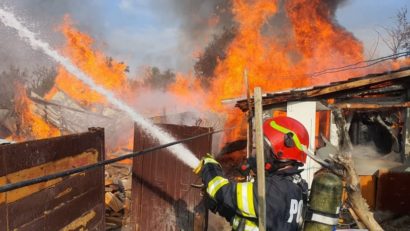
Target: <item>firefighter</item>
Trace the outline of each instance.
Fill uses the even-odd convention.
[[[296,120],[289,117],[277,117],[266,120],[263,125],[266,179],[266,222],[267,230],[276,230],[280,231],[293,230],[298,230],[302,220],[302,211],[307,195],[307,183],[301,178],[300,173],[304,170],[299,168],[305,164],[306,160],[306,155],[303,151],[309,144],[308,133],[302,124]],[[201,175],[203,181],[211,204],[209,207],[213,212],[218,213],[229,221],[233,230],[237,230],[254,231],[258,230],[258,215],[257,182],[234,182],[229,180],[224,177],[221,166],[209,153],[201,161],[199,165],[193,172]]]

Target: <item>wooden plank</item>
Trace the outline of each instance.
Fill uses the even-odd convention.
[[[248,110],[247,114],[246,115],[248,119],[247,120],[247,158],[249,158],[251,154],[252,156],[253,146],[253,127],[252,110]],[[248,108],[252,108],[251,101],[250,91],[249,86],[248,73],[246,69],[245,68],[244,75],[245,86],[247,99]]]
[[[359,103],[372,104],[370,103],[379,104],[398,104],[403,103],[407,101],[406,97],[402,94],[400,95],[367,95],[363,97],[362,96],[358,97],[354,96],[350,97],[342,97],[334,98],[334,102],[337,103]]]
[[[266,231],[266,211],[265,188],[265,161],[264,156],[263,133],[263,129],[262,106],[262,94],[261,89],[262,88],[258,87],[254,89],[255,109],[255,119],[256,141],[255,139],[256,147],[257,173],[258,199],[258,211],[259,231]]]
[[[318,96],[333,93],[338,91],[342,91],[348,89],[352,89],[361,87],[372,84],[376,84],[381,83],[386,81],[395,80],[402,78],[409,77],[410,75],[410,70],[407,70],[403,71],[387,74],[382,75],[375,77],[353,80],[352,81],[336,85],[306,92],[307,97],[311,97]]]
[[[362,103],[338,103],[331,105],[337,108],[344,109],[379,109],[398,108],[409,108],[410,106],[410,102],[403,102],[405,103],[393,104],[382,104]]]
[[[123,209],[124,205],[124,203],[120,200],[111,192],[106,192],[105,195],[105,204],[111,208],[114,212],[118,212]]]
[[[317,97],[324,97],[327,95],[333,94],[337,92],[342,92],[348,90],[354,91],[357,89],[364,88],[368,86],[379,84],[390,81],[394,82],[404,78],[410,77],[410,70],[404,70],[386,74],[376,75],[372,75],[366,76],[362,78],[353,78],[349,81],[345,81],[316,88],[300,91],[295,91],[291,94],[287,93],[275,94],[264,98],[262,103],[264,107],[268,105],[276,104],[281,103],[288,101],[303,100],[308,100]],[[242,100],[237,102],[236,106],[240,108],[244,111],[248,110],[247,104],[246,100]]]

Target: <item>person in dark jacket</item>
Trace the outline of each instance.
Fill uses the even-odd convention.
[[[266,175],[265,179],[266,197],[266,225],[267,230],[290,231],[296,230],[300,227],[302,220],[302,210],[307,197],[307,183],[301,178],[300,173],[304,170],[299,169],[306,161],[306,155],[304,151],[309,144],[309,139],[307,131],[301,123],[289,117],[278,117],[269,119],[265,121],[263,127],[265,150],[265,165]],[[213,212],[218,213],[229,221],[233,230],[240,231],[254,231],[258,230],[258,213],[257,182],[233,182],[225,178],[221,166],[212,156],[208,154],[201,161],[201,162],[194,172],[201,175],[203,181],[208,195],[212,204],[210,208]]]

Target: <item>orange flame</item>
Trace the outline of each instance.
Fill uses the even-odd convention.
[[[322,4],[320,0],[288,0],[282,8],[277,1],[267,0],[248,1],[244,0],[233,0],[233,13],[238,26],[237,34],[226,50],[226,58],[220,61],[215,70],[215,75],[205,100],[207,107],[217,112],[225,113],[228,117],[226,127],[232,127],[243,122],[243,115],[240,111],[224,107],[221,102],[225,99],[244,96],[245,94],[243,73],[246,68],[248,72],[250,90],[259,85],[265,92],[305,86],[321,82],[328,82],[332,80],[328,76],[316,80],[309,77],[309,73],[333,66],[338,66],[363,60],[363,48],[361,43],[341,27],[334,24],[331,13],[326,4]],[[287,15],[290,28],[281,28],[291,35],[285,43],[278,37],[271,33],[263,33],[264,29],[271,19],[280,10]],[[171,90],[189,99],[186,87],[181,80],[179,87],[174,86]],[[228,139],[237,138],[243,133],[244,127],[238,127],[229,135]],[[195,94],[199,90],[191,85],[191,94]],[[344,73],[342,75],[331,75],[340,78],[349,76]]]
[[[34,105],[30,99],[27,96],[25,88],[20,84],[16,84],[16,91],[17,93],[15,97],[15,110],[18,115],[19,122],[17,122],[18,128],[17,134],[14,134],[10,139],[17,141],[21,141],[35,138],[39,139],[60,136],[61,132],[56,128],[50,124],[45,121],[39,116],[33,113],[33,109]]]
[[[115,93],[120,97],[126,98],[130,93],[126,75],[125,73],[127,66],[123,63],[107,57],[101,52],[94,49],[94,40],[86,34],[81,32],[74,27],[69,17],[66,16],[60,30],[66,38],[66,44],[62,51],[66,57],[70,59],[75,65],[94,80],[94,82]],[[96,104],[107,104],[106,99],[83,83],[74,76],[67,72],[61,65],[58,70],[58,74],[56,78],[54,87],[48,93],[44,98],[50,100],[58,91],[62,91],[82,106],[90,110],[94,110]],[[20,86],[19,90],[20,96],[16,105],[17,109],[21,114],[21,127],[24,128],[24,132],[18,136],[19,140],[31,138],[42,138],[61,135],[59,130],[46,122],[41,117],[34,114],[30,109],[34,104],[29,100],[25,94],[25,90]],[[118,138],[117,145],[129,149],[133,138],[128,136],[126,138],[122,137],[112,137],[112,143],[115,143],[114,139]],[[122,149],[119,147],[111,147],[113,152]]]
[[[81,32],[73,27],[70,17],[66,16],[63,24],[60,29],[66,38],[66,44],[63,53],[67,57],[78,67],[93,79],[98,84],[109,90],[119,93],[125,94],[129,91],[125,71],[127,67],[124,63],[116,61],[106,56],[102,53],[93,49],[94,42],[92,38],[86,34]],[[60,67],[56,80],[55,88],[63,91],[73,99],[77,101],[82,105],[86,106],[90,106],[95,103],[100,103],[107,104],[106,100],[99,94],[91,90],[86,85],[66,71],[63,67]],[[52,90],[45,98],[50,99],[56,91]]]

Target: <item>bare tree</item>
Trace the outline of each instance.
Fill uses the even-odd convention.
[[[387,37],[382,38],[384,42],[389,48],[393,53],[394,55],[403,52],[410,52],[410,23],[408,20],[407,15],[408,11],[406,7],[402,7],[404,8],[399,9],[396,14],[393,18],[394,22],[393,26],[389,28],[384,28],[387,33]]]

